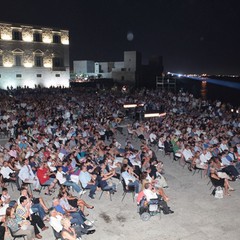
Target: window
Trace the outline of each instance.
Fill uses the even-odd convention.
[[[53,67],[63,67],[63,59],[61,58],[56,57],[54,58],[53,59]]]
[[[61,41],[60,35],[55,34],[54,36],[53,34],[53,43],[60,43]]]
[[[55,77],[60,77],[60,74],[55,74]]]
[[[36,42],[42,42],[42,37],[41,33],[37,32],[34,32],[33,35],[33,40]]]
[[[22,40],[22,34],[19,30],[15,29],[12,31],[12,39],[15,40]]]
[[[16,74],[16,78],[21,78],[22,76],[22,74]]]
[[[0,77],[1,79],[1,75],[0,73]]]
[[[41,56],[35,56],[35,66],[38,67],[42,67],[43,65],[43,57]]]
[[[15,55],[15,66],[19,66],[23,65],[21,64],[22,60],[22,56],[20,55]]]
[[[42,74],[36,74],[37,78],[41,78],[42,76]]]

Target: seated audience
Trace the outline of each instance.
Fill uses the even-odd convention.
[[[11,230],[14,234],[14,236],[24,235],[25,236],[27,240],[33,240],[35,235],[34,232],[34,228],[28,220],[17,221],[17,219],[15,213],[15,208],[13,207],[8,207],[6,211],[6,220],[5,220],[7,227],[11,229]],[[0,239],[5,239],[3,238],[2,238]]]

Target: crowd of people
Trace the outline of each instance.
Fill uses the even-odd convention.
[[[12,90],[0,97],[0,131],[9,134],[9,141],[1,147],[0,159],[1,171],[0,183],[2,187],[0,203],[0,239],[4,239],[5,230],[14,235],[24,235],[30,240],[35,238],[42,239],[41,232],[48,229],[44,222],[49,221],[55,236],[65,239],[80,239],[83,234],[91,234],[95,232],[92,222],[88,220],[86,209],[94,209],[94,206],[82,200],[81,196],[87,192],[90,199],[94,199],[97,190],[103,190],[113,194],[117,191],[115,182],[123,181],[128,189],[133,188],[138,203],[144,195],[147,201],[157,198],[164,214],[170,214],[174,213],[167,204],[169,199],[164,190],[168,185],[164,176],[163,163],[156,157],[156,151],[164,151],[166,155],[170,154],[176,160],[188,165],[189,172],[195,169],[202,169],[215,186],[219,185],[224,187],[226,196],[233,189],[228,182],[238,180],[240,169],[240,116],[237,111],[232,112],[232,106],[218,101],[212,102],[196,98],[190,94],[182,92],[177,93],[153,91],[144,89],[124,93],[115,91],[77,91],[73,89],[24,89]],[[21,194],[17,200],[9,195],[7,187],[14,183]],[[141,114],[145,112],[160,112],[166,112],[166,116],[159,118],[144,118]],[[56,191],[60,193],[52,200],[52,206],[48,207],[44,200]],[[141,104],[142,109],[123,109],[125,103]],[[44,187],[44,197],[33,197],[33,193],[41,191]],[[139,149],[133,145],[138,141]],[[126,140],[120,143],[120,136]]]

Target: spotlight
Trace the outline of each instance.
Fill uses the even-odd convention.
[[[143,107],[144,105],[144,103],[139,103],[141,104],[124,104],[123,107],[126,108],[130,108]]]
[[[231,112],[234,112],[234,109],[231,109]]]
[[[134,108],[138,106],[137,104],[124,104],[123,107],[126,108]]]
[[[144,114],[145,119],[146,118],[153,117],[161,117],[166,116],[166,113],[148,113]]]

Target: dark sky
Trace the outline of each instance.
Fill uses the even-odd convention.
[[[181,73],[236,74],[240,74],[240,0],[97,0],[70,0],[66,1],[60,0],[8,0],[1,4],[0,21],[4,21],[70,29],[70,60],[123,61],[123,50],[139,50],[142,54],[143,62],[147,63],[148,58],[153,55],[163,55],[164,66],[166,71]],[[131,42],[127,40],[127,32],[132,32],[135,37]]]

